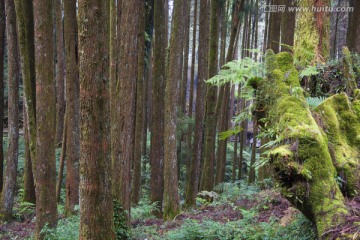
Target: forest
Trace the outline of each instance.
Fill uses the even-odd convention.
[[[268,240],[360,239],[360,0],[0,0],[0,130],[0,239],[73,240],[157,239],[190,240]]]

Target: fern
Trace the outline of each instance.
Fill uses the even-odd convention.
[[[310,97],[306,98],[306,100],[308,104],[310,107],[311,108],[313,109],[319,106],[322,102],[326,100],[326,98],[324,97]]]
[[[309,77],[314,76],[319,74],[319,72],[316,66],[310,66],[301,71],[300,76],[300,78]]]

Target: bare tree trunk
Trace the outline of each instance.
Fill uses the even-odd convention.
[[[350,0],[350,6],[354,8],[354,12],[349,13],[349,24],[347,34],[347,44],[349,48],[349,50],[357,53],[360,54],[360,23],[359,25],[358,20],[360,17],[360,2],[356,0]]]
[[[287,10],[290,7],[295,7],[297,3],[293,0],[282,0],[282,5],[286,6],[286,8],[285,12],[281,14],[281,44],[285,44],[291,46],[295,45],[294,44],[295,28],[296,18],[296,14]],[[286,46],[282,45],[281,47],[281,51],[292,51]]]
[[[109,84],[108,80],[109,72],[109,50],[108,46],[109,40],[109,2],[100,0],[79,0],[78,5],[79,49],[80,102],[81,124],[81,130],[80,145],[81,149],[80,162],[80,229],[79,240],[94,239],[115,239],[113,220],[113,207],[111,187],[111,160],[110,155]]]
[[[253,184],[255,181],[256,176],[255,169],[256,155],[257,134],[258,127],[257,120],[256,114],[253,118],[253,141],[252,146],[250,167],[249,178],[248,180],[249,184]]]
[[[183,59],[183,38],[179,37],[183,32],[184,26],[181,20],[183,13],[184,1],[180,0],[174,0],[174,11],[170,43],[169,66],[166,82],[165,99],[165,118],[164,127],[165,125],[164,138],[168,141],[164,141],[164,214],[163,216],[165,220],[173,219],[180,211],[180,200],[178,192],[177,157],[177,139],[176,135],[177,129],[177,119],[180,91],[180,81],[182,72],[181,69],[173,66],[181,66]]]
[[[61,144],[62,144],[61,149],[60,162],[59,166],[58,177],[56,187],[56,199],[59,204],[61,192],[61,187],[63,180],[63,175],[65,166],[66,152],[66,140],[67,130],[67,126],[66,122],[64,123],[63,134]],[[66,115],[65,117],[65,122],[66,120]]]
[[[62,138],[64,125],[65,105],[65,99],[64,64],[64,46],[63,17],[62,4],[62,0],[55,0],[54,3],[55,18],[56,30],[56,89],[56,137],[55,142],[58,146]]]
[[[278,53],[280,50],[280,34],[281,18],[281,14],[280,14],[277,12],[271,12],[270,14],[269,27],[268,37],[267,44],[267,49],[271,49],[276,53]],[[273,5],[281,5],[281,0],[273,0]]]
[[[155,36],[153,52],[154,59],[153,66],[152,97],[152,104],[151,137],[150,162],[151,169],[150,186],[150,200],[153,202],[157,202],[158,211],[154,213],[157,217],[162,217],[162,209],[164,182],[164,114],[165,82],[166,77],[165,64],[167,40],[167,36],[165,12],[167,8],[164,0],[159,0],[154,2],[154,24]]]
[[[56,184],[55,142],[55,126],[56,100],[53,67],[53,19],[52,12],[53,6],[52,1],[44,0],[34,0],[35,44],[36,80],[36,92],[37,96],[36,101],[37,132],[36,159],[36,218],[35,239],[43,239],[43,234],[39,234],[43,228],[47,223],[50,228],[55,227],[57,219]]]
[[[139,23],[138,46],[138,69],[136,89],[136,113],[135,132],[135,136],[134,145],[135,143],[134,152],[133,182],[132,197],[132,203],[137,205],[139,201],[141,188],[141,168],[142,148],[143,140],[142,142],[143,134],[143,120],[144,122],[143,114],[145,106],[143,97],[144,95],[144,84],[145,62],[145,5],[140,1],[139,8]]]
[[[65,215],[69,216],[75,213],[74,207],[79,204],[79,170],[80,148],[80,131],[79,82],[78,56],[77,45],[77,41],[78,37],[77,33],[76,14],[76,0],[64,0],[64,20],[66,64],[66,112],[65,116],[66,118],[65,122],[66,134],[66,155],[66,192]]]
[[[5,172],[5,179],[1,197],[1,212],[0,212],[2,220],[7,221],[11,220],[14,201],[16,193],[17,172],[18,158],[19,123],[19,87],[20,77],[19,54],[17,37],[16,16],[14,2],[13,0],[5,0],[6,24],[6,29],[8,56],[8,116],[9,142]]]

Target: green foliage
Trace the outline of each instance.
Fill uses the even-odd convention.
[[[131,210],[131,216],[132,220],[139,220],[144,219],[155,218],[153,214],[154,211],[158,211],[157,207],[157,203],[155,202],[152,203],[148,198],[143,198],[145,199],[141,199],[139,203],[136,207],[132,207]]]
[[[42,230],[42,231],[45,235],[44,239],[47,240],[63,240],[78,239],[79,237],[79,228],[80,218],[77,214],[68,218],[60,219],[57,224],[57,228],[50,228],[46,225]]]
[[[127,217],[127,213],[126,212],[122,207],[119,201],[115,200],[113,200],[114,208],[114,227],[116,238],[116,239],[121,240],[126,239],[130,239],[130,232],[126,222]]]
[[[306,99],[306,100],[310,108],[314,109],[318,106],[327,99],[324,97],[309,97],[307,98]]]
[[[300,75],[300,78],[309,77],[317,75],[320,73],[318,70],[317,66],[308,66],[308,67],[302,70],[299,75]]]

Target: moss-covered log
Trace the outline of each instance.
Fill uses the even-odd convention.
[[[277,132],[278,139],[274,140],[275,146],[270,153],[270,160],[274,167],[276,179],[279,181],[283,195],[293,204],[308,218],[315,223],[320,238],[331,238],[332,229],[345,223],[350,213],[345,204],[345,196],[353,197],[359,194],[359,167],[360,139],[359,90],[354,91],[354,100],[351,102],[345,93],[335,95],[325,101],[312,113],[306,101],[298,79],[298,73],[293,64],[293,57],[288,53],[281,53],[276,55],[272,52],[267,53],[267,78],[258,84],[257,95],[257,116],[266,119],[264,127],[269,128]],[[345,239],[349,236],[340,236]]]

